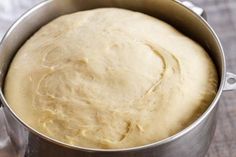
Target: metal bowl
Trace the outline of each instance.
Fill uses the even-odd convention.
[[[178,1],[170,0],[166,1],[162,0],[48,0],[37,5],[26,13],[13,24],[4,37],[0,46],[0,84],[1,90],[0,95],[3,109],[6,119],[6,128],[13,144],[19,156],[26,157],[114,157],[188,157],[202,157],[206,154],[215,131],[218,102],[223,90],[231,90],[236,89],[236,84],[227,83],[229,79],[236,79],[236,75],[230,73],[226,73],[225,56],[220,42],[217,36],[213,30],[204,19]],[[128,9],[138,11],[161,19],[172,25],[180,31],[202,45],[207,51],[213,60],[217,68],[220,82],[217,94],[212,103],[202,116],[189,126],[180,132],[166,139],[150,144],[138,147],[123,149],[94,149],[71,146],[52,139],[36,131],[21,120],[12,110],[5,99],[2,91],[4,84],[4,79],[12,59],[17,51],[28,38],[42,26],[46,24],[50,21],[62,15],[79,11],[104,7],[115,7]]]

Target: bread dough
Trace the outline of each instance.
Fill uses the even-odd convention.
[[[188,38],[166,23],[157,19],[144,14],[122,9],[110,8],[89,10],[59,17],[43,27],[38,31],[23,45],[14,58],[7,75],[5,83],[5,96],[11,107],[22,120],[38,131],[52,138],[70,145],[104,149],[133,147],[147,144],[161,140],[175,134],[186,127],[202,114],[209,105],[215,96],[218,84],[216,68],[205,50],[195,42]]]

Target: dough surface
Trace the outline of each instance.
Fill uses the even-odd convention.
[[[22,120],[38,131],[52,138],[71,145],[93,148],[109,149],[114,148],[126,148],[144,145],[166,138],[180,131],[189,125],[204,112],[214,98],[216,93],[218,84],[217,73],[214,65],[207,53],[203,48],[171,26],[157,19],[144,14],[126,10],[113,8],[103,8],[71,14],[59,17],[43,27],[30,38],[21,48],[16,55],[10,67],[6,78],[4,91],[7,100],[11,107]]]

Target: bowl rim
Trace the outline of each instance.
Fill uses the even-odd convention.
[[[214,99],[207,109],[206,110],[201,116],[188,126],[179,132],[171,136],[156,142],[139,146],[127,148],[111,149],[107,149],[93,148],[85,147],[70,145],[68,144],[52,138],[39,132],[33,128],[31,127],[18,117],[17,115],[11,108],[8,104],[6,100],[1,87],[0,94],[0,98],[3,105],[2,107],[7,109],[13,115],[15,119],[21,123],[28,131],[42,138],[47,141],[51,142],[54,144],[71,149],[80,151],[91,152],[128,152],[146,149],[149,148],[157,147],[174,141],[178,139],[186,134],[198,126],[212,111],[216,106],[219,99],[222,93],[224,87],[226,75],[226,64],[224,52],[223,48],[219,39],[217,35],[213,29],[204,18],[198,15],[192,10],[184,5],[180,2],[175,0],[171,0],[175,3],[181,7],[188,10],[192,16],[193,16],[197,17],[200,22],[205,25],[214,38],[214,39],[217,43],[219,49],[221,53],[221,59],[222,69],[221,78],[219,75],[220,81],[217,93]],[[8,37],[17,25],[24,19],[33,12],[43,7],[49,3],[51,3],[56,0],[44,0],[34,6],[23,14],[12,24],[3,37],[0,43],[0,48],[2,44]]]

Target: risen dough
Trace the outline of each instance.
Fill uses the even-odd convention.
[[[203,113],[215,96],[217,88],[217,73],[211,60],[203,48],[193,41],[176,30],[171,26],[159,20],[143,14],[126,10],[111,8],[80,12],[60,17],[43,27],[37,32],[24,44],[15,57],[10,67],[5,84],[5,96],[11,107],[25,122],[38,131],[57,140],[71,145],[96,148],[124,148],[138,146],[151,143],[168,137],[183,129]]]

